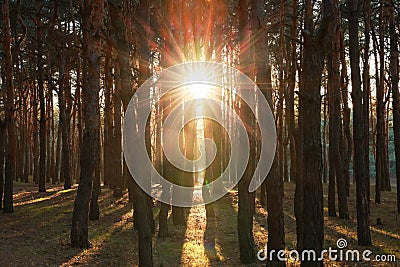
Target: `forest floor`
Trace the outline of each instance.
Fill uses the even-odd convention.
[[[36,186],[32,184],[16,183],[14,199],[15,203],[15,212],[11,214],[0,213],[0,266],[137,266],[137,233],[133,229],[132,209],[126,194],[117,200],[109,189],[103,189],[100,199],[101,216],[99,220],[90,222],[89,236],[94,247],[84,250],[70,248],[69,235],[73,205],[76,189],[64,190],[61,186],[49,185],[46,193],[38,193]],[[232,192],[215,203],[216,218],[206,220],[204,206],[196,207],[186,210],[186,226],[174,226],[169,222],[170,238],[158,239],[155,232],[153,243],[154,266],[240,266],[236,219],[237,211],[237,192]],[[325,261],[325,266],[400,266],[400,215],[396,211],[396,192],[382,192],[382,204],[371,203],[371,232],[374,246],[368,247],[358,247],[356,239],[355,189],[353,185],[349,200],[350,220],[327,217],[327,188],[324,184],[325,239],[324,248],[336,249],[336,242],[340,237],[347,240],[347,249],[364,251],[366,248],[372,251],[371,259],[377,255],[396,255],[397,263],[360,262],[360,263],[340,261],[333,262]],[[285,226],[285,245],[288,251],[296,248],[296,228],[293,207],[294,185],[286,182],[284,202]],[[258,249],[263,249],[267,242],[268,233],[267,228],[266,211],[257,203],[257,211],[254,222],[254,236]],[[265,262],[259,262],[251,266],[265,266]],[[288,266],[295,266],[299,263],[288,262]],[[156,216],[159,210],[157,204],[154,210]],[[383,225],[375,224],[379,217]]]

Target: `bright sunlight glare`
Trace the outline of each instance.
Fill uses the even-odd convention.
[[[206,84],[197,83],[195,84],[191,84],[187,87],[192,98],[194,99],[201,98],[205,98],[209,97],[212,91],[212,87],[210,85]]]
[[[209,79],[209,75],[210,75],[206,69],[202,68],[197,68],[199,69],[193,69],[191,73],[189,75],[189,80],[193,82],[202,81],[208,81]]]

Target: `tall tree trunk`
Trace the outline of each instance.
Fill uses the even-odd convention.
[[[40,108],[39,133],[39,192],[46,192],[46,113],[44,85],[43,74],[43,44],[43,28],[41,14],[42,4],[40,1],[36,0],[36,20],[37,60],[37,74],[38,92]]]
[[[353,129],[354,151],[354,173],[356,181],[356,197],[357,219],[357,228],[358,244],[366,246],[371,244],[371,239],[369,225],[369,218],[368,185],[368,180],[365,159],[365,144],[358,140],[364,140],[365,136],[362,96],[360,71],[359,62],[359,47],[358,32],[359,28],[358,23],[358,0],[347,0],[347,5],[349,12],[349,47],[351,71],[353,107]]]
[[[70,154],[71,144],[70,140],[71,140],[70,120],[71,116],[71,103],[69,93],[70,93],[67,79],[68,79],[68,75],[66,75],[67,70],[67,65],[63,49],[64,47],[63,45],[59,52],[59,69],[58,90],[59,118],[60,122],[61,140],[61,166],[60,179],[64,184],[64,189],[70,189],[72,184]]]
[[[326,51],[330,51],[333,37],[337,27],[337,23],[338,10],[334,1],[327,0],[322,2],[323,8],[323,16],[318,33],[314,36],[313,31],[314,27],[312,2],[309,0],[305,1],[304,34],[304,51],[302,81],[302,86],[300,89],[300,99],[303,142],[303,200],[307,207],[303,209],[303,218],[307,223],[307,227],[304,228],[303,241],[303,249],[313,249],[318,256],[322,249],[324,237],[323,234],[323,199],[321,169],[322,168],[321,155],[321,133],[320,129],[321,117],[321,98],[320,93],[321,79]],[[302,261],[302,266],[322,266],[322,261]]]
[[[329,137],[327,133],[328,111],[327,90],[327,79],[324,79],[324,83],[323,87],[324,89],[323,94],[326,96],[322,97],[321,96],[322,106],[322,115],[323,113],[322,122],[323,123],[321,137],[322,135],[322,179],[323,183],[327,183],[327,177],[335,173],[333,172],[329,169],[332,163],[330,161],[329,163],[328,155],[329,157],[329,152],[327,148],[327,140]],[[325,73],[322,75],[327,76]]]
[[[120,95],[121,88],[121,84],[120,75],[121,67],[117,61],[114,68],[114,72],[115,80],[114,78],[116,88],[114,92],[114,118],[113,147],[113,193],[114,197],[122,197],[123,192],[122,161],[121,155],[122,153],[122,126],[121,122],[122,116],[121,109],[122,105]]]
[[[379,52],[379,74],[380,78],[376,88],[376,114],[377,118],[376,131],[376,142],[375,163],[376,175],[375,198],[375,202],[380,204],[381,200],[381,195],[384,170],[384,156],[385,158],[384,149],[384,112],[384,71],[385,67],[384,56],[384,52],[383,17],[383,0],[380,1],[379,16],[379,39],[380,43]]]
[[[283,177],[278,174],[277,157],[276,155],[268,176],[261,189],[267,192],[266,196],[266,200],[268,215],[267,219],[268,227],[268,251],[276,250],[277,251],[284,249],[284,232],[283,195]],[[267,44],[267,34],[263,23],[265,15],[264,14],[264,1],[256,0],[251,0],[251,6],[252,10],[251,15],[252,27],[252,31],[256,33],[254,41],[256,58],[255,56],[255,64],[257,81],[257,85],[266,99],[269,105],[271,110],[273,110],[272,94],[271,73],[269,57],[269,50]],[[267,266],[285,266],[285,262],[279,261],[275,256],[267,262]],[[282,24],[283,22],[283,15],[282,17]]]
[[[33,91],[33,95],[31,104],[33,107],[32,125],[33,151],[33,179],[36,185],[39,181],[39,144],[38,123],[38,104],[37,102],[38,92],[37,88],[34,84],[32,89]]]
[[[238,225],[237,223],[239,242],[240,262],[244,264],[252,263],[256,261],[255,250],[255,246],[253,232],[253,216],[255,208],[255,194],[248,191],[250,180],[253,174],[252,171],[254,164],[255,149],[252,138],[250,138],[250,155],[246,170],[245,171],[238,184]],[[249,77],[254,78],[253,64],[252,59],[252,48],[250,34],[250,26],[248,13],[249,4],[248,0],[240,0],[238,8],[239,25],[240,55],[240,65],[241,71]],[[248,110],[241,109],[236,112],[241,115],[242,120],[249,114],[244,114]]]
[[[117,4],[113,3],[110,6],[111,15],[113,19],[111,20],[113,32],[112,37],[116,45],[115,50],[115,56],[116,58],[114,66],[114,80],[115,84],[114,101],[114,124],[113,147],[114,151],[113,168],[114,172],[113,177],[113,181],[114,197],[121,197],[123,190],[123,178],[122,167],[123,167],[121,155],[122,151],[122,146],[121,117],[122,119],[121,109],[122,105],[121,100],[124,94],[130,94],[129,65],[129,47],[125,37],[126,28],[124,24],[124,18],[123,13],[125,9],[123,1]]]
[[[152,210],[152,200],[137,184],[135,187],[135,199],[134,203],[135,215],[139,224],[137,225],[139,246],[139,265],[145,267],[149,266],[149,267],[153,266],[152,247],[152,231],[154,226],[154,222]],[[150,6],[148,1],[144,0],[140,0],[137,10],[137,16],[138,20],[137,24],[138,30],[141,34],[139,37],[138,49],[139,55],[139,69],[138,86],[142,85],[151,75],[149,65],[151,54],[149,46],[150,37],[147,30],[150,25]],[[148,124],[145,131],[146,138],[150,138],[150,124]],[[147,151],[151,151],[150,144],[152,142],[146,142]],[[130,92],[124,92],[125,94],[130,95]]]
[[[83,31],[84,35],[83,42],[83,54],[85,59],[84,70],[84,82],[82,90],[84,105],[82,105],[84,117],[84,129],[83,138],[81,146],[81,155],[80,159],[81,169],[78,191],[75,199],[71,230],[71,246],[86,248],[91,246],[88,237],[88,224],[89,206],[91,198],[93,182],[95,173],[95,168],[98,158],[95,154],[99,152],[96,148],[99,136],[99,102],[100,80],[100,66],[101,44],[100,32],[103,25],[103,20],[104,4],[102,0],[89,0],[84,2],[83,11]]]
[[[104,147],[103,151],[104,169],[104,185],[111,185],[112,173],[113,173],[112,166],[112,126],[112,102],[111,98],[113,85],[112,74],[112,46],[108,42],[106,50],[104,70],[105,74],[105,80],[104,82],[105,86],[104,91],[105,89],[104,103],[105,101],[104,116]]]
[[[344,180],[345,178],[347,196],[350,196],[350,163],[352,155],[353,141],[350,126],[350,117],[351,111],[348,104],[348,85],[347,64],[345,54],[344,39],[344,35],[342,31],[340,38],[340,50],[341,72],[341,92],[343,107],[343,133],[345,137],[345,141],[342,148],[343,162]]]
[[[398,35],[395,26],[394,7],[395,6],[391,6],[390,15],[389,29],[390,37],[390,68],[391,86],[393,101],[393,126],[394,136],[396,164],[397,202],[397,208],[399,214],[400,212],[400,115],[399,82],[399,63],[398,40]],[[394,1],[391,3],[394,5]],[[397,19],[399,18],[397,14]]]
[[[55,127],[54,108],[53,95],[51,92],[51,108],[50,106],[51,114],[51,139],[50,164],[49,169],[50,167],[50,176],[52,180],[52,184],[56,184],[57,180],[57,179],[55,176],[55,160],[56,140],[56,136],[55,132],[56,126]]]
[[[4,0],[2,6],[2,32],[3,38],[2,38],[4,58],[4,87],[6,92],[5,109],[5,120],[7,129],[8,141],[6,152],[5,174],[4,195],[4,213],[13,213],[13,180],[15,180],[16,155],[17,145],[17,138],[16,133],[14,111],[15,108],[13,74],[13,67],[11,51],[11,32],[10,25],[9,4],[9,0]]]
[[[343,143],[341,116],[340,87],[340,39],[341,35],[340,16],[338,16],[337,21],[338,26],[334,36],[332,50],[328,57],[327,65],[328,71],[328,84],[329,106],[329,146],[330,156],[329,161],[333,163],[331,166],[335,169],[333,170],[337,182],[339,217],[343,219],[349,219],[349,214],[348,209],[346,184],[343,165],[342,156],[340,152],[340,144]]]
[[[370,149],[369,142],[369,107],[370,85],[370,65],[369,67],[370,61],[369,57],[370,45],[370,1],[364,0],[364,8],[363,12],[364,20],[364,32],[365,42],[364,53],[363,84],[363,100],[364,124],[365,130],[364,128],[365,134],[364,132],[365,138],[365,157],[367,184],[367,189],[368,191],[367,196],[370,201],[370,173],[369,150]]]
[[[295,181],[297,174],[296,154],[295,131],[295,113],[294,109],[295,107],[294,100],[294,96],[296,80],[297,58],[297,54],[296,50],[297,48],[297,44],[295,40],[297,36],[297,0],[292,0],[292,13],[291,38],[292,38],[291,45],[291,53],[290,66],[288,88],[288,99],[287,97],[288,115],[287,113],[289,123],[288,124],[288,135],[290,147],[290,180]]]

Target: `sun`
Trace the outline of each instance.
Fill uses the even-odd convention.
[[[189,80],[193,82],[197,82],[202,81],[204,82],[209,80],[210,73],[209,73],[207,69],[203,68],[194,68],[188,76]]]
[[[210,97],[212,92],[212,88],[210,85],[201,83],[195,83],[188,85],[187,89],[189,90],[189,93],[192,99],[206,98]]]

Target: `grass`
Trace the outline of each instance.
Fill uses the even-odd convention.
[[[133,229],[132,209],[126,194],[121,198],[113,198],[111,190],[103,189],[100,199],[101,216],[99,220],[90,222],[89,233],[93,247],[86,250],[75,249],[70,247],[69,235],[73,204],[76,191],[76,187],[70,190],[63,190],[61,186],[49,185],[46,193],[37,193],[37,188],[32,184],[16,183],[14,199],[15,203],[15,212],[11,214],[0,213],[0,266],[138,266],[137,234]],[[206,218],[204,206],[194,207],[185,211],[187,227],[169,225],[170,237],[163,239],[158,239],[155,233],[153,241],[154,266],[240,266],[236,219],[237,209],[237,192],[234,191],[215,203],[216,218]],[[354,186],[349,199],[350,221],[327,217],[327,208],[325,208],[325,248],[331,247],[335,250],[337,238],[345,238],[348,243],[347,249],[371,250],[374,256],[378,254],[394,254],[400,262],[400,215],[396,211],[396,192],[382,192],[382,204],[371,203],[371,232],[374,246],[368,247],[358,247],[356,239],[356,216],[355,211]],[[285,186],[284,208],[285,222],[285,243],[288,250],[296,249],[296,228],[293,207],[294,185],[287,182]],[[267,225],[267,212],[257,203],[257,210],[254,221],[254,235],[257,248],[262,249],[267,243],[268,232]],[[326,266],[356,266],[351,262],[330,262],[326,260]],[[375,262],[367,263],[363,262],[360,266],[391,266],[388,264]],[[327,189],[324,185],[324,203],[327,207]],[[266,262],[259,262],[249,266],[264,266]],[[381,219],[383,225],[376,225],[377,218]],[[299,263],[289,262],[287,266],[295,266]],[[154,210],[156,216],[159,210],[159,204]]]

